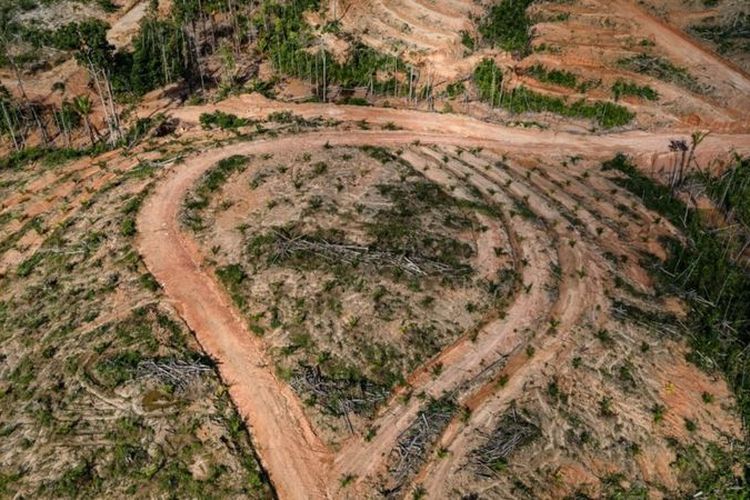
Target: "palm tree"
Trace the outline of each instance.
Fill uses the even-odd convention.
[[[92,112],[93,106],[91,99],[85,95],[77,96],[73,99],[73,106],[75,111],[83,118],[87,132],[91,142],[92,148],[95,144],[95,139],[93,131],[93,125],[90,120],[89,116]]]

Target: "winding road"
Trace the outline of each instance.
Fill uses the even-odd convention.
[[[514,260],[526,262],[520,276],[523,285],[538,284],[517,295],[502,319],[490,318],[471,342],[465,336],[438,356],[445,369],[437,376],[425,376],[425,368],[408,379],[415,393],[422,391],[437,398],[446,391],[462,389],[461,402],[474,411],[467,423],[451,422],[439,442],[452,452],[448,459],[427,463],[417,476],[431,496],[439,495],[445,478],[456,470],[458,457],[467,452],[471,428],[489,428],[492,420],[523,387],[525,374],[569,348],[568,337],[584,316],[591,324],[600,321],[592,306],[603,305],[606,266],[591,243],[573,247],[561,242],[576,238],[591,242],[609,220],[586,206],[593,194],[611,191],[612,184],[602,178],[589,181],[552,169],[542,178],[531,182],[521,166],[498,171],[487,168],[507,152],[555,157],[580,155],[589,159],[606,159],[619,152],[629,154],[640,168],[653,172],[672,164],[674,157],[667,147],[672,139],[689,139],[692,130],[680,129],[598,134],[503,127],[461,115],[311,103],[294,105],[254,96],[233,97],[216,105],[178,108],[170,113],[184,123],[198,125],[200,113],[220,110],[248,118],[263,119],[275,111],[288,111],[308,119],[320,117],[338,122],[374,125],[396,130],[329,129],[285,137],[234,144],[198,154],[170,170],[144,205],[138,219],[138,248],[148,266],[208,354],[219,361],[219,370],[249,427],[257,450],[280,499],[363,497],[372,495],[373,478],[384,471],[393,446],[421,408],[415,398],[405,404],[393,398],[378,414],[374,425],[381,429],[371,442],[353,435],[336,454],[317,437],[298,397],[286,383],[277,378],[263,341],[252,333],[207,265],[197,244],[182,230],[178,217],[185,196],[198,179],[221,159],[234,154],[257,154],[332,146],[373,145],[408,148],[409,162],[430,161],[430,146],[445,148],[438,154],[445,155],[450,147],[487,148],[487,154],[454,156],[439,167],[443,171],[431,180],[444,183],[446,176],[465,179],[506,206],[522,198],[544,222],[544,228],[521,220],[505,230],[513,241],[516,231],[523,232],[523,249],[516,244]],[[613,6],[631,16],[672,55],[710,70],[742,96],[750,92],[750,77],[744,72],[626,0],[615,0]],[[733,153],[750,154],[750,134],[709,134],[698,150],[698,160],[729,159]],[[530,361],[525,353],[530,341],[522,332],[536,328],[552,318],[557,322],[560,334],[538,342],[538,354]],[[639,244],[618,239],[620,228],[610,225],[596,246],[626,254]],[[484,361],[502,360],[505,374],[514,376],[501,392],[485,375]],[[551,279],[549,262],[558,262],[561,272],[555,299],[542,292],[542,284]],[[581,229],[568,226],[562,215],[572,209],[584,223]],[[354,484],[344,491],[340,478],[355,477]],[[605,206],[602,212],[614,221],[614,208]],[[566,193],[553,189],[562,182],[571,187]],[[590,276],[574,277],[585,266]],[[747,130],[747,123],[738,122],[738,130]],[[630,201],[636,212],[648,212]],[[623,204],[616,194],[609,201]]]
[[[229,386],[230,393],[249,426],[256,448],[280,498],[339,498],[339,479],[346,474],[365,479],[380,470],[399,434],[419,409],[417,404],[391,405],[381,413],[379,424],[383,431],[370,444],[355,436],[336,456],[316,435],[295,392],[277,377],[262,340],[252,334],[205,262],[198,246],[181,228],[178,218],[182,203],[190,187],[219,160],[233,154],[259,154],[292,148],[300,150],[325,146],[377,145],[391,147],[421,145],[484,147],[493,151],[583,155],[592,158],[607,158],[618,152],[629,153],[647,167],[653,166],[655,159],[671,159],[667,146],[670,139],[682,136],[678,131],[631,132],[598,136],[502,127],[460,116],[397,110],[309,104],[292,106],[269,102],[245,101],[240,98],[209,108],[182,108],[173,113],[185,122],[195,121],[204,110],[227,108],[240,115],[258,117],[283,108],[305,117],[324,116],[347,122],[366,119],[370,123],[395,123],[403,131],[337,130],[310,132],[293,136],[235,144],[198,154],[170,171],[148,199],[138,217],[138,248],[148,266],[208,354],[218,360],[221,374]],[[468,342],[452,347],[440,377],[417,379],[415,388],[436,396],[473,378],[481,369],[481,360],[488,352],[496,356],[513,356],[526,341],[512,332],[521,331],[532,309],[545,316],[555,309],[542,295],[531,293],[514,304],[503,321],[486,324],[475,345]],[[711,135],[700,148],[704,156],[726,155],[731,151],[750,153],[750,138],[745,135]],[[594,292],[576,289],[582,285],[573,283],[560,300],[564,301],[563,327],[573,325],[583,304],[571,305]],[[587,258],[583,250],[558,254],[564,269],[577,269]],[[537,273],[547,258],[541,248],[535,255],[532,244],[525,256],[531,263],[530,269]],[[553,208],[537,207],[550,218],[555,217]],[[502,179],[488,179],[487,183],[498,186]],[[507,392],[520,389],[521,378]]]

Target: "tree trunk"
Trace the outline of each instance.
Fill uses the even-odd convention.
[[[86,130],[89,136],[92,148],[95,147],[96,142],[95,141],[94,135],[92,129],[92,125],[90,122],[88,115],[84,115],[84,121]]]
[[[49,135],[42,121],[38,115],[34,106],[30,101],[23,85],[19,70],[14,57],[10,56],[9,59],[13,68],[15,76],[17,80],[17,84],[25,103],[29,108],[42,136],[42,141],[46,147],[49,143]]]
[[[102,70],[103,76],[104,76],[110,109],[111,116],[113,121],[113,129],[115,134],[111,141],[113,145],[122,138],[122,131],[120,122],[118,114],[115,106],[112,87],[111,84],[111,79],[108,73]]]
[[[112,129],[112,123],[109,116],[107,105],[105,102],[104,94],[102,90],[101,84],[95,67],[94,67],[93,63],[88,55],[87,56],[89,67],[90,74],[94,80],[95,86],[102,105],[102,109],[105,115],[105,122],[107,123],[110,135],[114,135],[114,131]]]
[[[323,103],[327,102],[327,90],[326,59],[326,52],[324,49],[322,54],[323,60]]]
[[[2,107],[2,111],[8,127],[9,133],[11,137],[15,150],[17,151],[21,150],[17,140],[15,130],[13,126],[12,122],[8,113],[4,102],[0,100],[0,106]]]

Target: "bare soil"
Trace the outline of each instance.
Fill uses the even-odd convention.
[[[572,139],[550,133],[523,131],[476,123],[457,131],[469,119],[438,114],[429,123],[416,112],[302,105],[291,108],[302,114],[330,110],[333,116],[358,119],[366,112],[371,120],[387,120],[412,130],[389,132],[362,131],[326,132],[283,139],[242,143],[209,152],[179,167],[175,173],[141,213],[141,249],[152,271],[178,303],[208,350],[224,361],[221,370],[230,381],[252,367],[253,377],[270,377],[276,390],[261,398],[256,391],[240,395],[241,387],[232,385],[236,400],[247,417],[273,481],[283,494],[294,498],[312,490],[333,496],[344,494],[360,495],[389,483],[391,450],[423,406],[422,398],[402,398],[404,392],[437,398],[457,390],[458,401],[473,410],[469,419],[456,422],[441,440],[451,458],[438,460],[417,475],[430,492],[443,492],[476,484],[476,478],[445,475],[476,447],[476,425],[490,425],[498,409],[533,396],[536,376],[562,384],[574,357],[584,358],[598,367],[586,372],[589,379],[627,363],[629,376],[616,383],[605,376],[565,390],[595,432],[607,437],[606,422],[615,414],[621,431],[638,443],[652,408],[639,403],[645,395],[664,402],[663,384],[670,388],[682,383],[656,368],[676,361],[651,360],[646,364],[623,361],[641,346],[646,330],[626,320],[628,334],[610,311],[611,284],[613,271],[635,281],[632,286],[649,294],[650,283],[636,281],[644,275],[633,259],[616,272],[604,255],[612,251],[632,252],[643,245],[641,223],[611,224],[605,213],[619,213],[623,204],[652,221],[657,219],[628,195],[620,204],[594,194],[609,192],[613,184],[585,163],[571,167],[564,150],[585,150],[588,156],[611,156],[616,150],[629,150],[647,166],[661,148],[658,138],[638,140],[630,133]],[[203,326],[208,317],[196,316],[219,287],[215,277],[199,268],[204,259],[180,227],[179,208],[191,185],[221,158],[231,154],[276,154],[291,151],[295,158],[318,147],[367,145],[408,146],[416,141],[425,146],[405,148],[402,156],[418,166],[420,157],[431,166],[423,173],[436,182],[469,177],[471,183],[510,208],[513,200],[524,200],[534,215],[529,222],[515,215],[513,226],[525,259],[522,282],[528,291],[520,294],[501,318],[487,322],[477,334],[460,340],[409,378],[407,388],[397,392],[371,423],[376,435],[350,438],[335,456],[317,439],[300,400],[275,378],[270,360],[250,365],[243,359],[256,359],[270,348],[235,321],[221,336]],[[738,422],[729,407],[716,405],[702,413],[682,401],[690,390],[669,405],[670,419],[648,431],[664,435],[676,434],[682,418],[700,421],[698,434],[677,434],[689,442],[698,439],[715,442],[740,435]],[[679,491],[679,471],[669,468],[655,471],[627,470],[630,477],[648,478],[647,488],[658,484]],[[628,460],[590,451],[577,458],[584,470],[593,462],[611,472]],[[724,382],[710,379],[682,362],[699,384],[719,399],[730,397]],[[292,419],[279,419],[270,408],[281,405],[268,397],[295,402]],[[515,161],[504,156],[531,148],[545,159]],[[462,143],[484,146],[489,151],[470,154],[449,148]],[[219,301],[211,317],[220,317],[233,311],[226,296]],[[548,168],[557,158],[578,173],[567,180],[558,167]],[[549,436],[543,441],[552,452],[571,443]],[[674,231],[662,224],[646,223],[653,236]],[[549,477],[543,473],[526,486],[543,489]],[[595,408],[603,401],[614,401],[604,416],[597,416]],[[336,484],[341,477],[357,478],[338,494]],[[666,444],[650,444],[651,453],[669,454]],[[322,455],[289,465],[288,456]],[[597,340],[596,332],[613,331],[614,341]],[[183,121],[199,113],[185,109],[176,113]],[[658,356],[683,356],[661,346]],[[712,144],[717,148],[729,137],[714,135]],[[549,403],[536,411],[529,399],[529,411],[547,414]],[[560,491],[570,491],[581,485],[574,479]],[[244,207],[260,209],[269,196]],[[610,352],[612,357],[596,355],[598,349]],[[445,152],[431,150],[430,144],[440,145]],[[229,340],[231,347],[211,347]],[[544,432],[555,432],[556,425],[547,425]],[[597,226],[602,225],[606,236],[598,236]],[[257,410],[264,404],[271,405],[268,412]],[[637,296],[628,298],[648,308]],[[212,282],[208,290],[194,288]],[[444,173],[432,174],[437,164]],[[247,382],[247,387],[257,388],[257,382]],[[184,252],[191,257],[173,259]],[[290,475],[289,467],[302,469]],[[440,372],[430,369],[440,363]],[[444,132],[424,132],[434,128]]]
[[[461,43],[461,30],[474,35],[485,4],[461,0],[335,0],[322,13],[307,15],[313,26],[339,19],[344,36],[322,34],[324,46],[343,59],[352,35],[366,44],[401,56],[439,89],[456,80],[467,81],[467,95],[421,103],[371,96],[380,107],[288,102],[310,98],[310,84],[282,78],[278,100],[244,94],[204,106],[180,106],[173,88],[148,95],[132,117],[164,112],[179,121],[173,136],[147,139],[139,148],[53,165],[36,164],[3,173],[0,188],[0,433],[0,491],[29,497],[90,496],[270,496],[263,469],[280,498],[462,497],[469,495],[494,498],[639,495],[679,497],[694,493],[694,482],[727,461],[739,471],[743,431],[735,400],[724,379],[689,364],[681,321],[687,307],[676,298],[662,295],[641,263],[644,255],[666,259],[661,237],[683,238],[680,232],[617,185],[617,174],[600,170],[601,162],[623,152],[651,177],[665,180],[678,157],[668,145],[697,131],[710,132],[695,156],[702,168],[721,172],[736,154],[750,155],[750,78],[739,60],[685,34],[685,28],[720,14],[696,1],[635,2],[628,0],[538,3],[530,10],[535,19],[532,54],[523,60],[487,47],[471,51]],[[394,207],[415,203],[415,181],[439,188],[441,206],[416,205],[412,228],[462,249],[449,262],[471,267],[471,278],[460,282],[430,275],[418,280],[366,263],[334,264],[326,251],[278,256],[278,248],[258,241],[276,232],[393,255],[439,258],[401,246],[382,247],[374,235]],[[659,91],[658,102],[623,96],[619,103],[638,113],[634,123],[616,132],[597,131],[590,123],[541,114],[514,116],[472,100],[470,75],[483,57],[492,57],[504,70],[509,88],[521,85],[567,99],[612,99],[612,85],[621,78]],[[49,104],[91,91],[85,72],[69,61],[23,79],[28,96]],[[343,370],[378,400],[363,411],[332,411],[299,380],[306,372],[333,382]],[[210,366],[217,364],[182,388],[142,375],[140,361],[195,360]],[[691,89],[622,67],[619,60],[641,54],[668,60],[696,79]],[[220,183],[200,210],[186,210],[218,162],[234,155],[248,156],[249,164]],[[113,16],[112,42],[126,47],[149,2],[133,2]],[[588,88],[571,89],[535,80],[527,70],[536,63],[573,72]],[[234,131],[202,130],[199,116],[218,110],[260,122]],[[486,285],[511,271],[518,278],[497,297],[489,297]],[[506,456],[486,462],[487,446],[507,444]],[[525,428],[508,446],[503,428]],[[18,92],[14,74],[0,75],[11,92]],[[290,111],[289,124],[268,115]],[[58,80],[66,83],[65,93],[50,90]],[[411,325],[431,326],[408,337]],[[270,66],[262,65],[260,77],[273,77]],[[363,354],[377,344],[380,357]]]

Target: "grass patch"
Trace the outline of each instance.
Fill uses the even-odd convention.
[[[656,101],[660,98],[658,92],[648,86],[640,86],[632,82],[625,81],[620,79],[613,85],[612,90],[615,100],[619,100],[623,96],[633,96],[652,101]]]
[[[527,74],[541,82],[549,83],[565,87],[574,89],[578,87],[578,78],[574,73],[564,70],[548,69],[540,64],[536,64],[527,70]]]
[[[217,128],[224,130],[235,130],[241,127],[251,125],[254,121],[238,117],[237,115],[225,113],[219,110],[212,113],[202,113],[199,118],[199,121],[203,129],[207,130]]]

